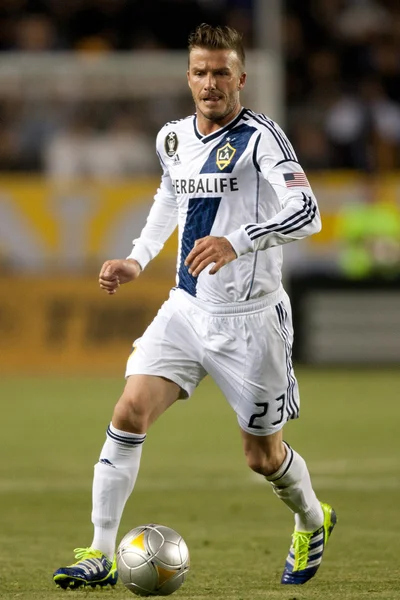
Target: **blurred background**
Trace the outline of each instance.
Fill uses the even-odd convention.
[[[172,237],[158,258],[145,271],[140,285],[121,289],[116,299],[101,294],[96,283],[99,269],[105,259],[126,256],[142,227],[159,181],[160,168],[155,151],[155,134],[166,121],[184,117],[194,111],[186,82],[187,36],[201,22],[232,25],[243,32],[247,50],[248,81],[242,103],[277,120],[289,135],[319,201],[323,220],[322,233],[285,248],[286,260],[284,276],[292,297],[296,330],[295,359],[306,364],[391,364],[400,362],[400,67],[400,7],[397,0],[154,0],[146,3],[136,0],[2,0],[0,7],[0,373],[106,373],[122,375],[131,342],[143,331],[174,283],[176,236]]]
[[[301,420],[285,425],[285,438],[306,459],[318,497],[334,506],[340,518],[319,574],[304,592],[296,590],[297,600],[393,600],[400,598],[398,557],[399,503],[400,266],[400,0],[36,0],[0,0],[0,369],[1,431],[0,496],[1,500],[0,599],[54,600],[58,593],[50,576],[57,567],[71,563],[73,547],[91,543],[90,505],[92,473],[115,402],[123,390],[125,365],[134,339],[142,334],[175,283],[176,233],[134,286],[124,286],[111,298],[98,288],[98,272],[104,260],[127,256],[146,219],[161,173],[155,151],[155,134],[164,123],[194,113],[186,79],[188,34],[198,23],[231,24],[243,32],[247,48],[248,81],[242,97],[244,105],[277,120],[289,136],[318,199],[324,223],[320,234],[285,247],[284,280],[292,300],[295,331],[294,359],[302,398]],[[245,465],[235,415],[211,379],[207,377],[190,401],[177,403],[148,433],[137,484],[125,511],[118,538],[140,523],[164,523],[181,532],[190,547],[192,568],[180,597],[189,600],[240,598],[288,600],[279,581],[294,523],[289,512]],[[122,600],[131,594],[120,583],[111,595]],[[91,600],[103,598],[108,590],[91,591]]]

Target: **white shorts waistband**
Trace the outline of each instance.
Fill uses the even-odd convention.
[[[215,304],[203,302],[197,298],[192,296],[180,288],[176,288],[174,291],[185,301],[191,304],[193,304],[201,310],[209,314],[216,315],[231,315],[248,314],[261,311],[270,306],[273,306],[277,304],[284,298],[285,292],[283,287],[281,284],[278,289],[259,298],[241,302]]]

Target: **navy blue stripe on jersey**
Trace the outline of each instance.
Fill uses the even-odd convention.
[[[280,128],[277,128],[276,123],[265,115],[261,114],[260,116],[262,120],[266,122],[269,126],[273,128],[273,129],[281,139],[283,144],[284,144],[288,151],[291,156],[296,160],[297,160],[297,158],[296,154],[292,145],[289,141],[287,137],[282,131]]]
[[[274,168],[284,163],[290,162],[294,162],[295,163],[300,164],[297,160],[291,159],[284,159],[275,164],[273,168]]]
[[[246,300],[249,300],[252,290],[254,282],[257,263],[258,255],[258,251],[254,252],[253,264],[252,275],[249,290],[246,296]],[[256,222],[258,222],[259,216],[259,202],[260,180],[260,175],[256,170],[257,180],[256,197],[256,201],[255,214]]]
[[[291,233],[302,228],[313,221],[316,215],[317,207],[310,196],[306,196],[306,194],[302,193],[303,199],[303,205],[301,209],[285,219],[280,223],[273,223],[267,226],[262,227],[256,224],[247,225],[245,229],[251,240],[254,240],[262,236],[273,232],[285,234]]]
[[[160,162],[163,167],[166,168],[166,165],[162,158],[161,154],[158,151],[156,152]]]
[[[233,170],[237,162],[247,148],[249,141],[256,129],[246,124],[242,124],[227,135],[214,146],[200,172],[200,174],[209,173],[231,173]],[[217,164],[217,153],[228,143],[235,151],[230,162],[222,169],[219,168]]]
[[[316,212],[316,206],[313,202],[310,196],[306,196],[303,192],[303,205],[301,209],[285,219],[280,223],[274,223],[263,227],[256,224],[249,225],[244,228],[250,237],[255,233],[261,232],[268,233],[272,231],[278,231],[282,232],[287,229],[290,229],[295,223],[297,224],[299,220],[303,219],[309,216],[314,209],[314,217]]]
[[[292,352],[289,332],[286,326],[287,314],[286,310],[282,302],[275,306],[282,334],[285,344],[286,368],[288,384],[286,396],[287,398],[286,411],[289,419],[294,419],[298,417],[299,413],[299,406],[295,400],[294,393],[295,383],[296,383],[293,371],[292,358]]]
[[[209,235],[216,217],[220,203],[222,197],[214,197],[210,198],[192,198],[189,200],[186,220],[181,241],[181,252],[180,265],[178,273],[178,287],[184,290],[193,296],[196,296],[196,288],[198,279],[189,274],[188,267],[184,265],[187,256],[192,249],[196,240]]]
[[[206,136],[204,136],[198,131],[197,124],[197,119],[195,114],[193,121],[194,131],[197,138],[205,144],[216,139],[236,126],[242,118],[243,114],[245,113],[245,109],[242,109],[235,119],[232,122],[213,133]]]
[[[275,139],[279,147],[283,154],[285,160],[293,160],[297,162],[297,158],[292,147],[285,136],[279,131],[275,127],[273,122],[265,117],[265,115],[258,115],[252,111],[246,109],[248,114],[258,123],[266,128],[272,135]]]
[[[261,169],[257,160],[257,152],[260,140],[261,140],[261,134],[257,137],[253,150],[253,163],[255,167],[258,172],[261,172]]]
[[[251,239],[255,239],[261,235],[272,232],[288,233],[299,229],[309,222],[310,222],[314,219],[316,212],[316,205],[312,202],[311,197],[306,197],[304,193],[303,208],[301,209],[285,219],[280,223],[274,223],[264,227],[258,226],[254,224],[246,226],[246,231],[251,238]],[[261,232],[257,235],[253,236],[256,232]]]

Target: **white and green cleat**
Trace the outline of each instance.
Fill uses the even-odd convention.
[[[99,586],[103,587],[109,585],[113,586],[117,583],[118,577],[116,558],[112,561],[103,553],[92,548],[77,548],[74,551],[77,562],[66,567],[60,568],[54,572],[53,577],[54,582],[63,589],[74,589],[85,586],[95,587]]]
[[[292,544],[289,551],[281,581],[282,584],[304,584],[315,575],[321,563],[323,554],[328,540],[337,521],[336,514],[332,507],[327,504],[320,503],[324,514],[324,522],[322,526],[313,532],[300,532],[295,530],[292,537]]]

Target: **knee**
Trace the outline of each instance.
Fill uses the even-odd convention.
[[[247,464],[251,470],[264,476],[268,476],[271,475],[277,471],[281,465],[284,459],[284,453],[271,452],[267,452],[264,450],[256,449],[246,451],[246,456]]]
[[[125,391],[115,406],[112,421],[115,427],[124,431],[128,431],[132,433],[143,434],[147,432],[149,417],[148,404],[144,395],[129,394]]]

